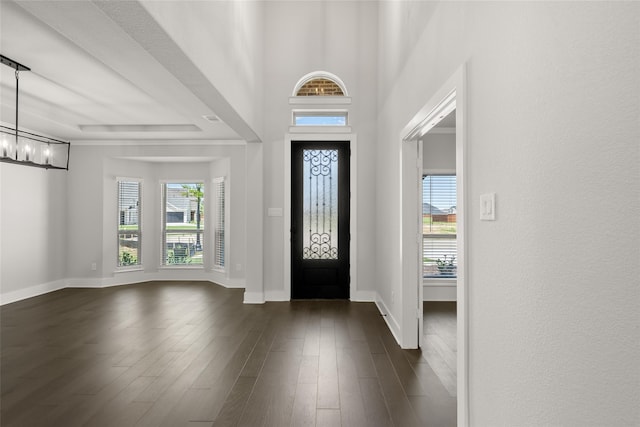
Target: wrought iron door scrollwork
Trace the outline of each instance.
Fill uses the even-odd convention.
[[[303,259],[338,259],[337,234],[337,210],[338,206],[337,197],[338,150],[303,150],[305,189],[304,239],[306,243],[303,248]]]

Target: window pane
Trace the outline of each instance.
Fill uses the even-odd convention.
[[[214,236],[215,240],[214,244],[215,248],[214,251],[214,266],[220,269],[224,269],[225,265],[225,182],[223,177],[215,180],[213,189],[214,193],[216,214]]]
[[[202,249],[204,242],[202,232],[198,232],[194,231],[179,232],[167,231],[165,235],[164,265],[203,265],[203,253]]]
[[[319,114],[311,114],[307,115],[295,114],[295,126],[347,126],[346,117],[346,113],[340,113],[338,114],[325,115]]]
[[[303,259],[338,259],[338,150],[303,150]]]
[[[423,177],[423,269],[424,277],[456,277],[457,269],[457,248],[456,235],[457,231],[456,218],[456,175],[432,175]]]
[[[203,264],[204,228],[204,183],[166,183],[163,188],[164,211],[163,232],[163,265],[184,265]]]
[[[141,183],[129,181],[118,181],[118,267],[135,265],[139,265],[141,261],[140,252],[141,243],[140,234],[140,203]]]
[[[122,267],[140,264],[140,240],[138,232],[119,232],[119,259],[118,266]]]

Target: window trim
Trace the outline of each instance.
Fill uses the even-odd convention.
[[[144,261],[142,248],[143,238],[143,178],[119,177],[116,178],[116,229],[116,272],[121,272],[141,270],[143,269],[143,261]],[[120,182],[129,182],[138,183],[138,228],[137,232],[138,240],[138,255],[136,264],[126,265],[120,265],[120,240],[121,230],[119,229],[120,225],[120,217],[121,213],[119,204],[120,194]]]
[[[336,127],[343,128],[349,126],[349,111],[346,109],[292,109],[292,118],[291,125],[298,127]],[[300,117],[336,117],[344,118],[344,124],[298,124],[296,120]]]
[[[326,71],[318,70],[309,73],[300,78],[294,87],[292,93],[292,97],[297,97],[297,94],[299,91],[306,83],[315,79],[325,79],[330,80],[342,89],[343,94],[344,98],[349,96],[346,86],[342,80],[336,75],[332,73]],[[317,97],[310,97],[313,98],[319,98]]]
[[[210,201],[213,205],[213,224],[212,229],[213,237],[213,254],[211,258],[212,264],[212,270],[224,274],[228,273],[229,269],[229,250],[230,244],[229,225],[230,219],[229,186],[229,179],[225,176],[212,178],[212,188],[213,194]],[[223,265],[218,264],[216,259],[218,251],[218,240],[216,237],[216,229],[218,224],[220,211],[218,203],[218,189],[215,185],[222,183],[224,203],[223,220],[223,231],[224,235],[223,248]]]
[[[166,184],[202,184],[205,197],[204,202],[206,207],[206,189],[207,187],[205,179],[164,179],[159,181],[160,187],[160,243],[159,269],[177,269],[204,270],[207,263],[206,259],[205,242],[202,242],[203,263],[199,264],[169,264],[165,263],[166,239],[167,232],[166,227]],[[205,215],[203,226],[200,232],[204,238],[206,235],[208,228],[207,216]],[[180,229],[175,229],[171,231],[178,232],[183,231]],[[185,229],[184,231],[192,232],[192,229]]]
[[[422,280],[426,282],[431,282],[456,281],[458,276],[457,274],[458,260],[458,249],[457,245],[458,241],[457,224],[457,219],[456,222],[456,234],[435,233],[427,234],[422,231],[422,240],[421,244],[422,258],[424,259],[424,241],[427,236],[433,239],[454,240],[456,243],[456,252],[455,259],[456,273],[452,275],[424,275],[424,260],[422,262]],[[435,176],[444,176],[453,177],[456,188],[454,193],[457,193],[457,186],[458,183],[456,171],[424,171],[422,178],[422,201],[423,205],[427,201],[424,197],[424,179],[428,176],[434,177]],[[456,195],[456,202],[457,200],[457,194]]]

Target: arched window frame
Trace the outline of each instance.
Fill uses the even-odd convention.
[[[351,132],[351,124],[349,118],[349,105],[351,105],[351,97],[347,95],[349,93],[343,81],[337,75],[324,71],[316,71],[307,74],[299,79],[293,90],[292,95],[289,99],[289,103],[292,107],[290,132],[295,133],[300,133],[319,132],[323,133],[332,132]],[[325,95],[317,96],[297,96],[298,90],[308,82],[318,78],[331,80],[340,87],[344,95],[340,96],[329,96]],[[301,125],[297,119],[310,116],[327,117],[335,118],[344,117],[344,124]]]
[[[349,97],[348,92],[346,86],[342,80],[337,76],[335,74],[324,71],[316,71],[307,74],[301,78],[295,86],[292,95],[293,97],[297,97],[300,90],[305,84],[313,80],[318,79],[324,79],[329,80],[336,84],[342,91],[344,95],[339,96],[342,97]],[[312,95],[311,98],[315,98]]]

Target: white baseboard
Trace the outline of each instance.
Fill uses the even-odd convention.
[[[265,296],[263,292],[246,292],[245,290],[244,297],[244,304],[261,304],[265,303]]]
[[[0,305],[10,304],[11,303],[45,294],[51,292],[62,289],[66,287],[66,280],[62,279],[42,284],[31,286],[26,288],[5,293],[0,293]]]
[[[146,273],[141,270],[118,272],[110,277],[72,278],[63,279],[5,293],[0,292],[0,306],[6,304],[41,295],[58,290],[66,288],[92,288],[97,289],[116,286],[128,285],[142,282],[158,280],[200,280],[215,283],[226,288],[244,288],[244,280],[236,280],[232,279],[222,280],[218,277],[211,277],[211,275],[204,274],[191,275],[187,279],[179,272],[169,274],[165,271]]]
[[[291,300],[290,295],[286,292],[282,290],[277,290],[279,291],[266,291],[265,294],[265,301],[276,301],[280,302],[285,301],[289,301]]]
[[[457,287],[455,282],[451,283],[437,283],[423,284],[423,301],[450,301],[454,302],[457,301]]]
[[[401,346],[400,333],[400,328],[399,324],[388,309],[381,298],[377,294],[375,301],[375,303],[388,326],[397,343]]]
[[[376,301],[377,293],[376,291],[357,291],[351,296],[350,300],[354,302],[374,302]]]

